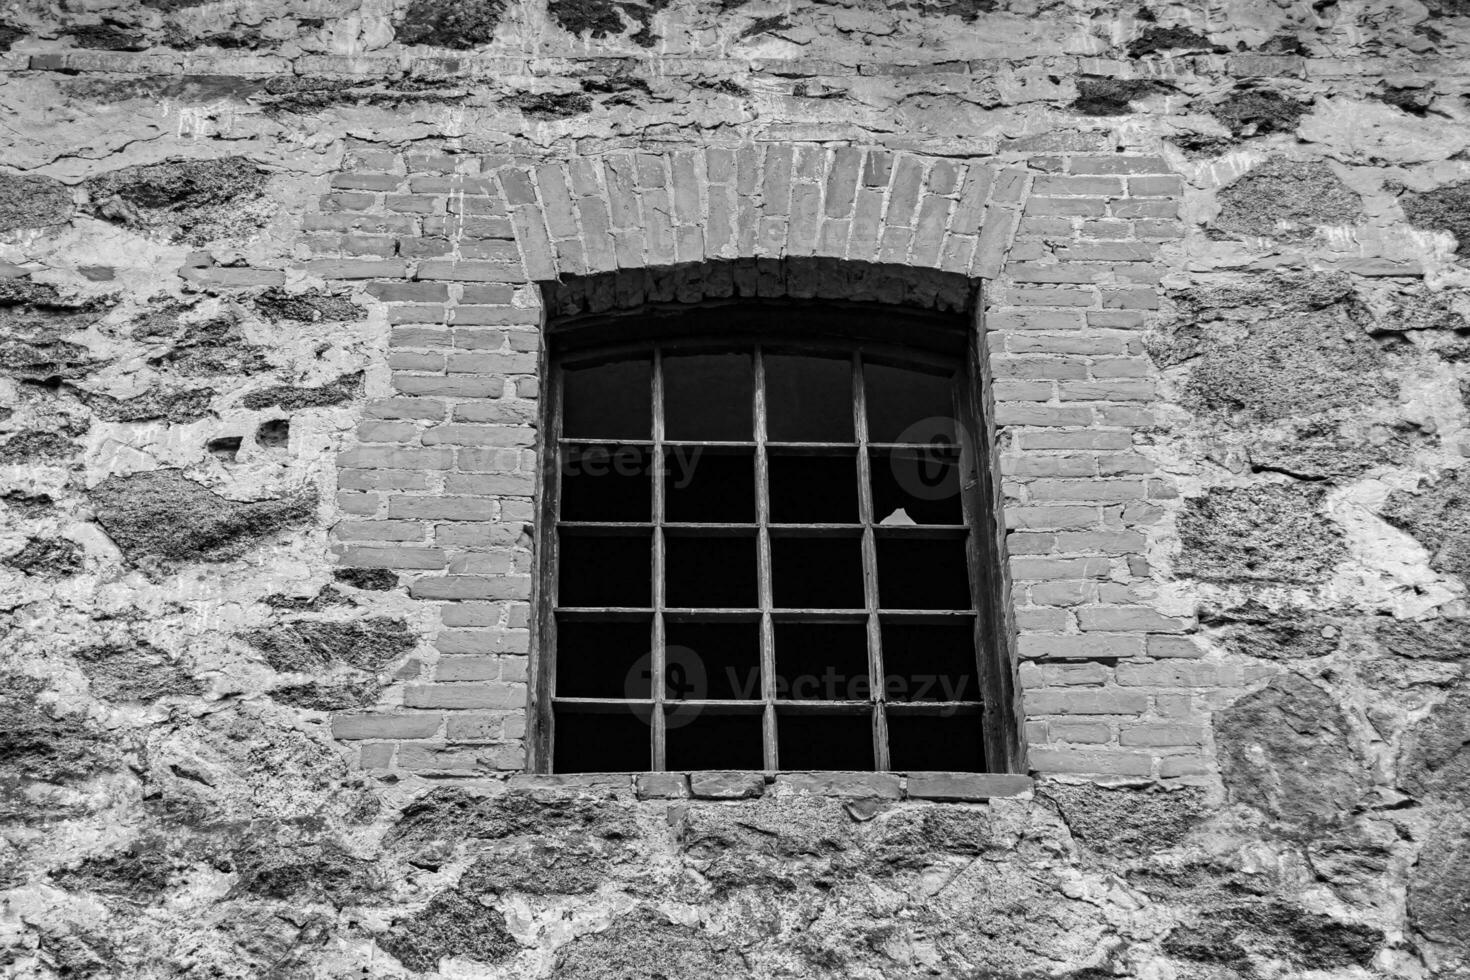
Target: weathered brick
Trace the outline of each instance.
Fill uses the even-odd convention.
[[[1228,687],[1239,686],[1244,680],[1239,668],[1232,665],[1183,660],[1170,660],[1150,663],[1127,663],[1117,665],[1117,683],[1124,686],[1177,687]]]
[[[368,468],[445,470],[453,465],[452,451],[444,448],[408,448],[381,446],[362,446],[347,451],[338,455],[338,466],[348,468]]]
[[[331,731],[334,738],[345,740],[382,739],[417,739],[428,738],[437,734],[443,722],[444,715],[434,713],[374,714],[338,714],[331,717]]]
[[[410,586],[410,594],[417,598],[434,599],[502,599],[507,598],[524,599],[530,596],[530,577],[519,575],[494,576],[449,575],[416,579]]]
[[[1079,609],[1077,613],[1081,629],[1085,631],[1099,631],[1118,632],[1135,630],[1162,633],[1181,633],[1190,626],[1190,620],[1163,616],[1154,609],[1144,606],[1098,606]]]
[[[392,378],[393,387],[402,394],[437,397],[460,398],[496,398],[504,394],[505,380],[497,377],[421,375],[395,373]]]
[[[411,542],[418,542],[426,539],[429,525],[417,522],[384,520],[382,521],[340,521],[332,527],[332,537],[342,540],[392,541]]]
[[[1121,725],[1119,737],[1120,744],[1127,746],[1156,746],[1165,747],[1202,745],[1204,741],[1204,731],[1201,725],[1155,723]]]
[[[343,564],[358,567],[391,568],[430,570],[442,569],[446,561],[444,552],[438,548],[411,547],[402,545],[392,546],[376,546],[354,545],[342,548],[338,551],[339,559]]]
[[[1148,698],[1145,693],[1114,688],[1104,688],[1097,690],[1039,690],[1025,692],[1024,701],[1027,712],[1033,714],[1092,715],[1101,714],[1137,715],[1147,710]]]
[[[1024,581],[1034,581],[1058,579],[1098,578],[1107,576],[1111,570],[1111,563],[1108,559],[1099,557],[1077,558],[1014,558],[1009,562],[1013,578]]]
[[[1131,634],[1110,635],[1093,633],[1084,635],[1062,634],[1025,634],[1019,637],[1018,648],[1022,657],[1044,659],[1117,659],[1142,656],[1144,648],[1143,636]]]
[[[475,521],[490,520],[498,515],[498,503],[492,499],[469,496],[415,496],[395,495],[389,499],[389,514],[390,518],[457,520]]]
[[[481,683],[420,683],[416,685],[407,685],[403,692],[403,701],[409,708],[519,708],[526,704],[526,686],[518,683],[485,682]]]
[[[1125,479],[1040,479],[1027,484],[1029,499],[1035,501],[1095,500],[1105,502],[1111,502],[1144,498],[1146,486],[1141,480]]]
[[[1055,749],[1032,748],[1028,754],[1029,762],[1034,770],[1045,773],[1120,775],[1147,776],[1152,771],[1152,757],[1146,754],[1119,751]]]
[[[425,430],[422,437],[425,445],[494,446],[526,446],[536,444],[536,429],[526,426],[490,425],[452,423],[435,426]]]

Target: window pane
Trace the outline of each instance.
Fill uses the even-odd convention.
[[[755,493],[755,462],[753,449],[730,452],[709,448],[671,445],[665,447],[665,521],[674,522],[753,523],[756,518]]]
[[[867,650],[867,632],[865,622],[777,622],[774,627],[774,644],[777,698],[787,700],[869,700],[871,696]]]
[[[652,510],[651,449],[639,446],[571,445],[563,447],[559,455],[561,485],[560,518],[566,521],[649,522]]]
[[[558,601],[562,606],[649,607],[651,603],[652,538],[650,532],[610,535],[573,534],[563,531],[559,536]]]
[[[651,619],[608,621],[569,620],[559,615],[557,623],[556,696],[560,698],[622,698],[647,699],[652,696],[652,686],[648,668],[652,624]]]
[[[770,520],[775,523],[857,523],[859,518],[856,459],[853,455],[800,454],[772,450],[768,457],[770,488]]]
[[[696,711],[672,705],[669,710],[666,738],[666,765],[669,770],[758,770],[764,767],[762,716],[758,713],[738,714],[716,713],[705,707]]]
[[[652,365],[650,357],[643,357],[568,368],[563,371],[562,435],[566,438],[647,440],[652,438]]]
[[[879,536],[876,542],[880,604],[883,609],[928,609],[969,610],[972,606],[964,538],[960,536],[940,538],[905,535]]]
[[[889,738],[890,765],[894,771],[945,771],[980,772],[985,770],[981,715],[977,712],[958,712],[946,715],[904,715],[890,709],[887,715]]]
[[[755,535],[716,536],[707,533],[696,536],[665,535],[666,570],[666,606],[674,608],[754,608],[758,602],[757,585],[756,541]]]
[[[780,711],[777,722],[779,763],[781,770],[831,770],[872,771],[874,767],[871,714],[867,710],[856,714],[816,713]]]
[[[879,523],[964,524],[958,463],[958,450],[945,445],[928,449],[880,449],[872,451],[871,468],[874,519]]]
[[[873,442],[931,442],[937,433],[946,432],[945,441],[953,441],[954,412],[951,375],[865,362],[863,368],[869,440]]]
[[[860,609],[865,606],[862,569],[861,539],[854,535],[839,536],[773,536],[771,541],[774,603],[777,607],[791,609]]]
[[[665,697],[676,700],[761,700],[759,624],[755,621],[683,622],[670,620],[665,624],[666,660],[671,669]],[[673,668],[678,668],[683,675],[682,679],[672,676]]]
[[[753,439],[753,359],[749,353],[730,354],[670,355],[663,359],[665,438],[672,440],[748,441]]]
[[[979,701],[982,697],[978,682],[973,620],[965,617],[954,623],[915,622],[912,617],[884,617],[881,628],[884,670],[887,676],[886,696],[889,701]]]
[[[646,711],[635,712],[631,707],[604,713],[589,713],[558,705],[554,710],[554,771],[558,773],[603,772],[640,772],[652,769],[652,729]]]
[[[854,441],[852,393],[852,362],[850,358],[766,353],[764,358],[768,428],[767,437],[771,441],[808,442],[849,442]]]

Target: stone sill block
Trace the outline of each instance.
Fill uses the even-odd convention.
[[[863,772],[828,772],[701,771],[695,772],[566,774],[511,776],[511,788],[524,791],[551,790],[583,790],[617,794],[631,790],[641,799],[753,799],[767,794],[786,795],[805,794],[838,798],[902,799],[972,803],[1024,795],[1033,790],[1034,782],[1028,775],[942,772],[883,773]]]

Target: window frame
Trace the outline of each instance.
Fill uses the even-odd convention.
[[[958,472],[974,477],[960,489],[974,628],[983,773],[1025,773],[1013,626],[988,360],[979,311],[957,316],[870,303],[814,303],[785,300],[766,305],[773,321],[800,310],[800,329],[771,327],[724,334],[717,329],[667,329],[707,312],[713,317],[722,307],[746,318],[763,303],[749,300],[731,304],[694,303],[552,320],[543,351],[543,397],[535,535],[528,750],[529,772],[553,774],[553,749],[557,572],[561,561],[558,532],[563,371],[567,363],[623,352],[649,352],[654,359],[669,351],[728,349],[740,344],[754,353],[755,419],[752,436],[757,470],[757,557],[760,564],[758,608],[764,772],[799,771],[779,767],[775,714],[802,711],[804,702],[776,699],[773,689],[773,599],[771,593],[771,531],[762,349],[827,355],[840,351],[853,359],[855,384],[849,393],[853,404],[858,478],[867,489],[859,493],[866,623],[870,676],[883,678],[877,584],[870,573],[876,566],[876,516],[872,514],[871,449],[867,439],[861,357],[876,353],[880,361],[939,364],[958,373],[956,414],[968,428]],[[887,708],[883,691],[871,691],[867,703],[873,715],[874,772],[895,772],[888,760]],[[634,772],[699,771],[667,768],[662,689],[657,683],[652,691],[652,769]],[[654,677],[661,676],[664,639],[662,595],[652,598]],[[662,591],[661,547],[655,544],[650,570],[656,594]],[[924,703],[906,702],[897,714],[924,714]],[[656,509],[650,518],[656,542],[665,530]],[[649,397],[661,399],[659,368],[655,367]],[[655,458],[651,460],[657,497],[664,493]],[[661,430],[649,441],[661,443]],[[655,407],[655,427],[662,413]]]

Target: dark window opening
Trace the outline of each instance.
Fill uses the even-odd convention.
[[[881,310],[855,313],[830,332],[820,325],[837,321],[796,312],[781,319],[767,306],[743,319],[739,309],[687,314],[683,333],[665,317],[640,340],[628,317],[619,318],[616,344],[593,345],[597,330],[552,331],[544,458],[556,461],[543,502],[538,624],[537,745],[553,772],[727,769],[778,770],[1006,771],[1015,761],[1008,742],[1008,664],[1000,616],[998,533],[992,510],[988,443],[981,437],[979,351],[959,320],[922,347],[893,347],[893,324],[915,322]],[[781,340],[768,337],[779,319]]]

